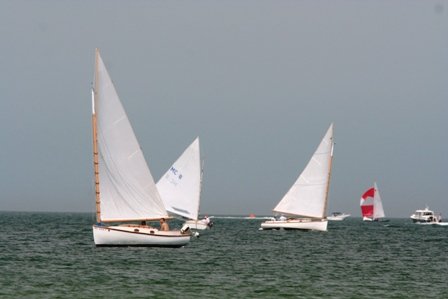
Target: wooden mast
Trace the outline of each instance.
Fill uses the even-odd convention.
[[[324,210],[322,218],[325,219],[327,218],[326,214],[327,212],[328,198],[330,182],[332,169],[333,154],[334,146],[333,138],[333,134],[332,133],[331,140],[331,147],[330,162],[328,176],[326,192],[324,207]]]
[[[98,89],[98,71],[99,51],[97,48],[95,51],[95,67],[94,82],[94,86],[92,92],[92,117],[93,139],[93,150],[94,166],[95,188],[95,194],[96,216],[96,222],[99,223],[101,222],[100,193],[99,180],[99,173],[98,154],[97,131],[97,123],[95,107],[95,98],[97,97]]]
[[[202,193],[203,179],[204,167],[205,161],[204,159],[199,163],[201,163],[201,167],[200,180],[200,186],[199,197],[198,208],[198,212],[197,219],[194,220],[198,221],[199,219],[199,213],[201,197]]]

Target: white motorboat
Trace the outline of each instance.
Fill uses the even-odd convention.
[[[328,220],[335,221],[341,221],[350,216],[351,216],[350,214],[346,214],[341,212],[334,212],[329,216],[327,218]]]
[[[428,208],[427,206],[425,209],[421,210],[416,210],[410,217],[414,223],[431,224],[435,224],[440,223],[442,222],[442,218],[440,213],[436,213]]]
[[[93,163],[94,167],[96,210],[96,223],[93,227],[93,238],[96,246],[151,246],[180,247],[189,243],[191,235],[190,231],[174,230],[161,230],[147,226],[145,221],[152,221],[169,217],[147,164],[140,146],[110,77],[97,49],[96,51],[94,85],[92,92]]]
[[[284,217],[263,222],[261,225],[261,230],[274,229],[292,229],[309,230],[326,231],[328,222],[326,218],[326,213],[333,155],[333,124],[331,124],[324,137],[305,168],[296,181],[273,210],[277,214],[285,215],[289,218]]]

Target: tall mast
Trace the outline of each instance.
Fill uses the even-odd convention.
[[[332,134],[331,141],[331,148],[330,161],[327,184],[325,200],[324,205],[323,215],[322,218],[326,219],[328,200],[329,189],[331,176],[332,169],[333,153],[334,147],[333,136]]]
[[[201,163],[201,167],[200,182],[199,200],[198,205],[198,216],[196,220],[200,219],[199,218],[200,201],[201,200],[202,192],[203,180],[204,166],[205,160],[203,159]]]
[[[93,140],[93,150],[94,166],[95,188],[95,196],[96,214],[96,218],[97,224],[101,222],[100,196],[99,175],[98,153],[97,130],[97,123],[95,107],[95,98],[97,97],[98,89],[98,71],[99,51],[97,48],[95,51],[95,65],[94,80],[94,84],[92,92],[92,118]]]

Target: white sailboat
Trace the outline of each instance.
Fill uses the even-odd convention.
[[[363,217],[363,221],[377,221],[385,217],[385,215],[380,194],[376,182],[374,182],[374,186],[365,191],[360,200],[361,213]]]
[[[197,137],[175,162],[160,179],[157,183],[157,188],[168,212],[174,215],[188,220],[185,223],[190,229],[205,229],[209,228],[209,223],[202,219],[198,220],[201,192],[202,172],[200,160],[200,154],[199,137]]]
[[[163,231],[148,226],[141,222],[168,218],[168,214],[161,199],[136,137],[97,48],[95,64],[94,87],[92,91],[92,116],[96,207],[96,223],[93,227],[93,233],[94,241],[97,246],[156,246],[179,247],[187,244],[190,240],[190,234],[179,231]]]
[[[294,229],[311,230],[326,231],[328,222],[326,218],[327,205],[333,154],[333,124],[331,124],[317,149],[308,164],[300,175],[297,180],[273,210],[275,213],[283,215],[279,220],[274,220],[266,221],[261,224],[261,229]],[[289,219],[285,219],[284,215],[288,215]]]

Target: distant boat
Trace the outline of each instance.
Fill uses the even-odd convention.
[[[211,227],[212,223],[208,217],[198,220],[200,203],[202,180],[203,173],[200,160],[200,154],[199,137],[197,137],[175,162],[160,179],[157,183],[157,188],[168,212],[174,215],[188,220],[184,223],[191,229],[207,229]],[[185,225],[182,229],[186,229]]]
[[[151,246],[180,247],[187,244],[190,240],[190,233],[183,233],[179,230],[173,231],[163,231],[146,225],[146,221],[168,218],[168,214],[162,201],[131,125],[114,87],[110,77],[97,48],[95,65],[94,86],[92,93],[92,116],[95,188],[96,198],[96,223],[93,227],[93,233],[94,241],[97,246]],[[116,223],[111,225],[106,223]]]
[[[360,200],[361,213],[364,221],[378,221],[386,216],[385,215],[380,194],[376,182],[375,182],[373,187],[369,188],[362,196]]]
[[[341,221],[350,216],[350,214],[346,214],[341,212],[334,212],[329,216],[327,218],[328,220],[335,221]]]
[[[414,223],[425,224],[437,224],[442,222],[442,218],[440,213],[436,213],[428,208],[427,206],[425,209],[421,210],[416,210],[410,217]]]
[[[305,168],[293,185],[274,209],[274,212],[283,216],[277,220],[264,221],[261,225],[261,229],[290,229],[311,230],[326,231],[328,222],[326,218],[326,213],[333,155],[333,124],[331,124],[320,144]],[[290,217],[288,220],[284,215]]]

